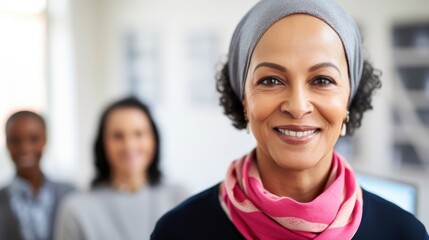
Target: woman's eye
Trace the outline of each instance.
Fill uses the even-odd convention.
[[[123,134],[116,132],[112,134],[113,139],[117,140],[121,140],[123,138]]]
[[[21,143],[20,139],[16,138],[12,138],[9,140],[12,145],[19,145]]]
[[[313,81],[314,86],[315,85],[319,85],[326,86],[332,84],[334,84],[334,81],[329,78],[325,77],[319,77],[317,78]]]
[[[40,137],[36,135],[32,135],[34,136],[30,136],[32,137],[30,138],[32,143],[35,143],[39,141]]]
[[[279,85],[281,84],[281,81],[276,78],[270,77],[262,79],[258,83],[266,86],[270,86]]]
[[[135,136],[140,138],[141,137],[145,134],[144,133],[143,131],[136,131],[135,134]]]

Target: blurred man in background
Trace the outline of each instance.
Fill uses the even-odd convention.
[[[21,111],[13,114],[8,120],[5,128],[7,147],[16,169],[16,176],[7,187],[0,189],[0,239],[17,240],[39,240],[52,239],[52,233],[57,207],[63,197],[74,189],[71,185],[52,182],[44,175],[40,168],[40,162],[46,142],[46,125],[44,119],[39,115],[33,112],[27,111]]]

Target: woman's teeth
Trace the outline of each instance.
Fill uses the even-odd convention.
[[[277,128],[278,131],[283,134],[287,136],[296,137],[304,137],[312,134],[317,130],[300,131],[294,131],[283,129]]]

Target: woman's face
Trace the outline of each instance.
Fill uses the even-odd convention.
[[[46,142],[46,138],[45,127],[41,121],[33,117],[23,117],[13,121],[10,125],[7,126],[6,132],[7,146],[10,153],[12,159],[16,166],[18,171],[32,170],[39,167],[39,163],[42,156],[43,150]]]
[[[104,131],[105,131],[105,137],[104,142],[108,161],[113,173],[132,175],[143,175],[152,161],[154,154],[156,145],[153,131],[147,115],[142,111],[136,108],[130,107],[120,108],[114,110],[108,114]]]
[[[257,141],[257,151],[281,168],[293,170],[304,170],[313,167],[323,160],[329,161],[335,144],[339,136],[342,124],[347,114],[347,106],[349,94],[349,86],[348,67],[342,43],[336,32],[323,21],[309,15],[297,14],[283,18],[270,27],[260,40],[254,50],[247,75],[243,105],[253,133]]]

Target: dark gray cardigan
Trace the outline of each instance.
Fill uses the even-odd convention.
[[[8,187],[0,189],[0,239],[15,240],[22,240],[20,229],[19,222],[17,218],[13,212],[8,191]],[[49,239],[52,239],[56,213],[61,200],[65,195],[73,191],[75,188],[68,184],[51,182],[54,192],[54,211],[50,217],[51,227],[51,231]]]

